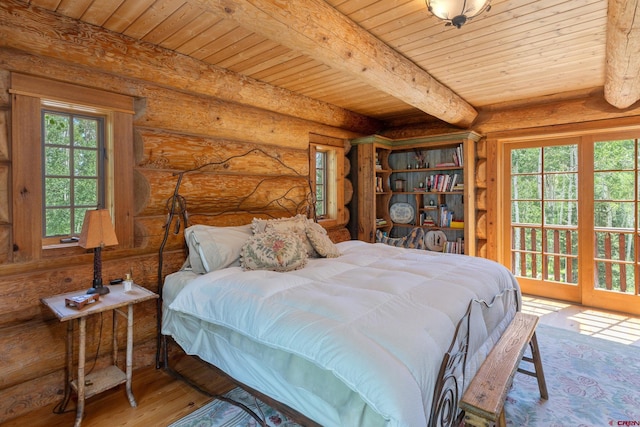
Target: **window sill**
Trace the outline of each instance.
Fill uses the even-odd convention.
[[[53,244],[43,245],[42,247],[43,251],[49,250],[52,249],[57,249],[66,248],[79,247],[78,242],[73,242],[75,243],[63,243]]]
[[[84,254],[89,252],[90,250],[80,247],[77,242],[75,243],[64,243],[44,245],[42,247],[42,255],[41,255],[43,259],[63,257],[64,256],[75,256]]]

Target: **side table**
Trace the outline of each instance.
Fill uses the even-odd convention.
[[[157,294],[144,288],[134,284],[131,291],[125,293],[122,285],[109,285],[110,293],[101,296],[99,301],[89,304],[80,309],[66,306],[65,299],[74,296],[82,295],[81,291],[72,292],[41,299],[42,303],[49,307],[61,322],[68,321],[66,348],[65,391],[61,407],[64,411],[70,398],[72,389],[76,392],[78,401],[74,427],[80,427],[84,411],[85,399],[112,388],[120,384],[126,383],[126,391],[131,407],[137,406],[131,387],[133,358],[133,305],[148,300],[158,298]],[[103,312],[113,310],[113,365],[85,376],[86,318],[91,315]],[[127,319],[126,368],[124,372],[117,366],[117,314],[121,315]],[[78,359],[77,378],[73,378],[73,319],[78,319],[79,327]],[[127,311],[122,310],[126,305]]]

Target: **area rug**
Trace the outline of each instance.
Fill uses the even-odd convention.
[[[640,425],[640,348],[621,344],[539,324],[537,331],[538,341],[543,362],[549,397],[547,401],[541,400],[536,378],[517,373],[505,404],[507,426],[526,427],[588,427]],[[237,407],[218,400],[208,404],[169,427],[251,427],[260,425],[252,417]],[[256,402],[271,427],[300,427],[285,416],[240,389],[234,389],[228,395],[256,411]]]
[[[538,325],[537,334],[548,390],[549,400],[541,401],[536,378],[517,373],[505,404],[506,425],[522,427],[532,426],[549,427],[587,427],[640,425],[640,347],[626,345],[544,325]]]
[[[239,407],[220,400],[214,400],[211,402],[169,426],[170,427],[253,427],[262,426],[253,417]],[[284,415],[261,401],[255,398],[240,388],[235,388],[225,395],[227,397],[235,401],[242,403],[263,419],[264,419],[269,427],[301,427]]]

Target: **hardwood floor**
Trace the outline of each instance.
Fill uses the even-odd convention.
[[[129,405],[123,385],[96,396],[86,401],[82,427],[105,427],[124,426],[165,427],[209,402],[211,397],[163,370],[156,370],[154,366],[136,370],[133,375],[133,392],[137,402],[137,407],[133,408]],[[55,414],[53,405],[46,407],[2,424],[3,427],[69,427],[74,425],[75,417],[75,402],[72,397],[64,414]],[[210,393],[223,393],[233,388],[233,384],[210,367],[194,358],[185,356],[172,363],[178,370],[193,372],[193,378],[198,378],[198,385]]]
[[[130,408],[123,387],[114,389],[88,400],[85,409],[85,416],[82,425],[86,427],[138,426],[153,427],[161,427],[166,426],[210,401],[210,397],[164,371],[149,367],[136,370],[133,377],[133,391],[138,404],[136,408]],[[523,296],[523,312],[540,315],[540,323],[570,330],[630,345],[640,346],[640,318],[620,313],[608,312],[537,297]],[[72,426],[75,418],[75,406],[72,400],[68,406],[67,413],[60,415],[54,414],[51,405],[5,423],[2,427],[67,427]],[[179,371],[195,372],[189,376],[199,379],[198,385],[211,393],[222,392],[231,389],[233,385],[208,366],[192,358],[184,357],[179,359],[175,365]]]

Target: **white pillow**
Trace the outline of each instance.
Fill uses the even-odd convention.
[[[196,225],[189,227],[185,230],[185,239],[189,248],[189,261],[194,272],[202,274],[235,265],[239,265],[240,254],[243,246],[252,235],[251,224],[241,226],[219,227],[203,225]]]

